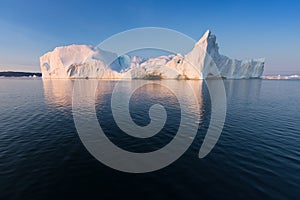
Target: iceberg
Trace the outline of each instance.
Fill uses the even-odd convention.
[[[218,45],[216,41],[216,36],[212,34],[209,29],[194,46],[192,50],[185,55],[177,54],[165,55],[153,58],[146,59],[141,57],[125,55],[119,56],[116,53],[105,51],[97,47],[86,45],[74,45],[57,47],[52,51],[47,53],[40,57],[40,65],[43,78],[47,79],[65,78],[69,79],[84,78],[107,79],[197,79],[204,79],[214,77],[220,77],[228,79],[236,79],[261,78],[264,68],[264,59],[242,60],[232,59],[220,54]]]
[[[261,77],[262,79],[271,80],[295,80],[300,79],[300,75],[295,74],[293,75],[266,75]]]

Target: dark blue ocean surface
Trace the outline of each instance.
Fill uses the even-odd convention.
[[[19,79],[1,78],[0,83],[0,199],[99,199],[193,199],[210,198],[231,199],[235,198],[246,199],[298,199],[300,194],[300,80],[224,80],[227,97],[227,113],[224,128],[218,142],[210,154],[201,160],[197,157],[210,120],[211,102],[206,84],[201,81],[191,81],[193,85],[201,86],[199,91],[200,113],[200,124],[197,136],[188,150],[175,162],[163,169],[153,172],[141,174],[133,174],[117,171],[108,167],[97,160],[86,150],[77,133],[72,114],[72,81],[63,80]],[[150,122],[148,111],[152,104],[161,103],[166,109],[168,118],[164,127],[157,135],[146,139],[137,139],[122,132],[115,123],[111,112],[110,97],[116,81],[100,81],[101,88],[96,93],[96,107],[99,123],[112,142],[126,150],[134,152],[147,152],[159,149],[170,142],[176,133],[180,122],[180,107],[176,98],[172,93],[156,84],[145,86],[134,93],[129,104],[131,117],[136,124],[144,126]],[[173,81],[180,88],[183,81]]]

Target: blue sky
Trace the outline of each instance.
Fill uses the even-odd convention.
[[[285,0],[272,1],[252,0],[216,1],[218,0],[178,1],[161,0],[157,1],[131,0],[117,1],[113,0],[97,1],[55,1],[29,0],[25,1],[5,0],[0,0],[0,71],[8,70],[39,71],[39,57],[56,46],[74,44],[87,44],[96,45],[113,34],[133,28],[149,26],[169,28],[179,31],[197,40],[202,36],[206,29],[211,29],[216,36],[220,47],[220,52],[231,57],[242,59],[266,57],[266,73],[300,73],[300,58],[299,54],[300,38],[300,2]]]

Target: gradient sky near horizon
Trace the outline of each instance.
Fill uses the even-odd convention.
[[[119,1],[113,0],[91,1],[62,1],[54,0],[50,1],[34,0],[23,1],[9,0],[0,0],[0,71],[10,70],[27,71],[39,71],[39,57],[57,46],[73,44],[86,44],[95,45],[112,35],[129,29],[148,26],[174,29],[198,40],[208,28],[217,36],[217,41],[220,47],[220,52],[225,55],[240,59],[259,58],[266,57],[265,74],[285,74],[300,73],[300,58],[299,54],[300,40],[300,1],[276,0],[271,1],[255,0],[230,0],[226,1],[218,0],[179,1],[161,0],[129,0]]]

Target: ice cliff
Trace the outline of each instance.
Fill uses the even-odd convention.
[[[85,45],[73,45],[54,48],[53,52],[49,52],[40,57],[40,65],[43,78],[87,78],[118,79],[122,78],[139,79],[203,79],[211,77],[220,77],[231,79],[254,78],[260,78],[263,72],[264,66],[264,60],[262,59],[244,61],[230,58],[223,55],[219,54],[219,48],[216,42],[216,37],[208,29],[203,36],[195,45],[193,49],[186,55],[180,55],[180,54],[156,57],[157,58],[144,59],[140,57],[124,55],[120,56],[112,52],[104,51],[96,47]]]

